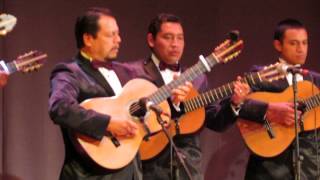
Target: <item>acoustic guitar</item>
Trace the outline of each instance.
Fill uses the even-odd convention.
[[[238,119],[237,124],[240,130],[242,136],[246,144],[251,151],[256,154],[263,157],[273,157],[278,155],[284,151],[291,144],[295,137],[295,130],[294,125],[289,127],[283,125],[275,122],[269,122],[275,136],[276,137],[272,138],[268,134],[266,129],[263,124],[258,123],[243,119]],[[304,131],[308,131],[313,130],[320,127],[320,98],[319,89],[309,81],[302,81],[297,84],[298,89],[298,93],[297,95],[300,102],[305,105],[305,111],[302,117],[304,127]],[[287,89],[280,93],[260,92],[252,93],[248,98],[257,100],[269,103],[272,102],[293,102],[293,91],[291,86],[287,88]],[[299,132],[301,131],[299,128]]]
[[[19,56],[14,60],[10,62],[6,63],[5,61],[1,60],[0,63],[0,71],[6,72],[7,74],[11,74],[18,71],[26,73],[31,72],[37,70],[41,67],[42,67],[47,57],[47,54],[39,51],[38,50],[34,50]]]
[[[209,104],[214,103],[220,100],[233,94],[234,82],[231,82],[219,87],[200,94],[194,89],[189,93],[187,99],[183,102],[185,109],[185,113],[176,121],[172,120],[169,129],[170,134],[173,138],[177,134],[176,129],[177,124],[179,128],[179,134],[189,134],[197,132],[204,124],[205,116],[205,111],[204,107]],[[284,65],[280,63],[276,63],[265,68],[258,72],[250,73],[243,77],[242,82],[246,83],[250,85],[255,85],[261,82],[268,81],[270,82],[284,77],[286,72],[284,69]],[[143,141],[140,149],[141,160],[148,160],[158,155],[167,145],[169,143],[167,138],[163,132],[160,132],[149,138],[149,141]]]
[[[12,30],[16,24],[17,20],[17,18],[12,15],[8,14],[0,14],[0,36],[4,36],[5,35],[9,32],[12,31]]]
[[[154,84],[142,79],[134,79],[129,81],[123,88],[123,90],[119,96],[114,97],[94,98],[85,101],[80,105],[86,109],[91,109],[101,113],[113,116],[126,116],[139,124],[138,132],[133,138],[121,138],[113,136],[109,133],[104,136],[101,141],[96,140],[84,135],[77,133],[71,133],[74,140],[74,144],[79,153],[88,158],[101,167],[108,169],[118,169],[124,167],[132,161],[136,155],[142,141],[146,135],[155,133],[161,130],[161,127],[157,121],[156,116],[153,112],[147,112],[142,119],[139,112],[144,108],[140,106],[139,99],[146,97],[148,100],[161,107],[168,114],[170,114],[170,108],[166,100],[170,96],[173,89],[183,84],[187,81],[191,81],[203,73],[209,71],[215,65],[221,63],[225,63],[234,58],[240,53],[243,46],[243,41],[237,38],[224,41],[215,51],[215,52],[206,57],[201,56],[199,62],[180,75],[178,79],[158,89]],[[165,121],[169,123],[170,121],[168,117],[163,117]]]

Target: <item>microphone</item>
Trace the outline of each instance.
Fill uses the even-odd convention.
[[[290,66],[292,67],[288,67],[286,71],[289,73],[295,74],[299,73],[298,74],[304,75],[308,75],[309,74],[309,70],[298,67]]]
[[[147,111],[147,110],[151,110],[158,114],[168,116],[166,117],[170,117],[170,115],[162,110],[161,107],[160,107],[156,105],[151,101],[147,98],[143,97],[145,98],[141,98],[139,101],[139,104],[143,109]]]

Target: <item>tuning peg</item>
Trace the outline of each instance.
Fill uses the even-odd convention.
[[[229,36],[230,38],[233,42],[238,41],[240,36],[240,32],[237,30],[233,30],[229,32]]]

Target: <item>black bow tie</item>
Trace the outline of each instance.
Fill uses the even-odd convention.
[[[171,71],[178,72],[180,71],[180,65],[179,63],[175,64],[168,64],[164,62],[161,61],[159,64],[159,68],[161,71],[166,69],[170,69]]]
[[[93,60],[91,63],[94,68],[97,69],[101,67],[107,68],[107,69],[111,70],[113,69],[113,65],[111,61],[103,61]]]

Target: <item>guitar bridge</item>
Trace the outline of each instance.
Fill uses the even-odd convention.
[[[110,138],[112,142],[115,146],[115,147],[119,147],[121,145],[117,138],[113,136],[110,132],[105,132],[105,135]]]

